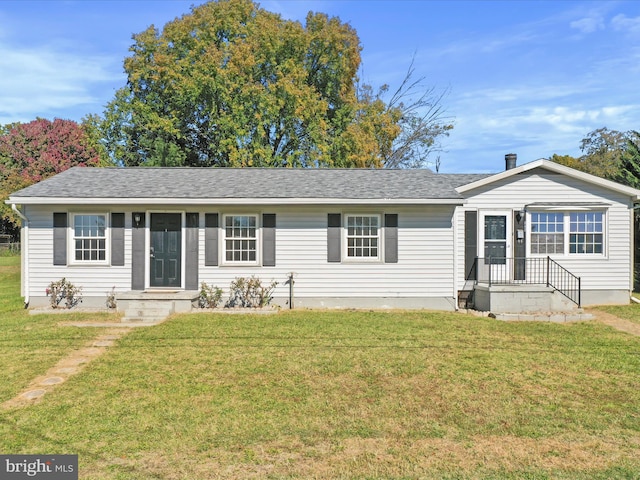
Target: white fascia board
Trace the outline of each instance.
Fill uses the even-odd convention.
[[[636,200],[640,200],[640,190],[636,189],[608,180],[544,159],[540,159],[522,165],[518,167],[508,170],[456,188],[457,193],[462,194],[477,188],[485,186],[497,181],[532,170],[539,167],[550,171],[568,176],[618,192],[629,196]]]
[[[366,199],[314,198],[78,198],[56,197],[11,197],[4,203],[23,205],[161,205],[301,205],[441,205],[462,205],[467,202],[463,199],[398,199],[378,198]]]

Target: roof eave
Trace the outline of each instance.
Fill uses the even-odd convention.
[[[456,192],[463,194],[467,192],[490,184],[512,176],[527,172],[536,168],[542,168],[553,172],[562,174],[621,193],[628,195],[635,201],[640,200],[640,190],[630,187],[565,166],[558,163],[543,159],[539,159],[485,178],[456,188]]]
[[[371,198],[365,199],[343,198],[156,198],[90,198],[68,197],[11,197],[4,203],[22,205],[159,205],[227,205],[234,206],[257,205],[391,205],[463,205],[467,201],[459,198],[420,198],[416,199],[410,198]]]

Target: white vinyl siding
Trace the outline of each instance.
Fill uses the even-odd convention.
[[[631,290],[631,259],[632,261],[630,198],[623,194],[617,193],[596,185],[562,175],[547,173],[540,170],[507,178],[466,193],[468,200],[465,206],[459,208],[456,216],[458,265],[457,278],[458,289],[464,289],[464,210],[484,211],[511,209],[516,212],[526,209],[531,212],[536,210],[535,203],[554,204],[567,204],[568,200],[576,204],[603,204],[602,211],[607,210],[603,220],[604,238],[603,254],[593,255],[571,255],[564,253],[556,260],[564,267],[576,275],[581,277],[583,290]],[[527,235],[530,235],[530,222],[526,222]],[[528,238],[527,252],[530,252],[531,243]]]
[[[398,263],[368,262],[347,262],[331,264],[327,262],[327,214],[336,210],[325,207],[269,207],[269,211],[277,215],[276,241],[277,263],[275,267],[264,268],[257,264],[230,264],[222,266],[204,266],[204,229],[202,219],[205,213],[221,212],[220,228],[224,226],[224,207],[215,205],[208,208],[193,206],[182,207],[187,211],[199,211],[202,217],[199,232],[199,281],[221,287],[227,296],[230,283],[237,277],[258,276],[266,285],[273,280],[279,282],[274,292],[276,298],[288,298],[289,288],[287,281],[292,272],[295,278],[294,293],[296,298],[352,298],[391,299],[408,298],[420,301],[425,298],[446,299],[443,308],[454,308],[454,268],[452,219],[454,210],[453,206],[395,206],[386,213],[398,214]],[[30,218],[30,296],[43,296],[48,284],[63,277],[83,288],[83,296],[104,299],[113,286],[117,292],[131,291],[131,213],[147,210],[141,206],[124,209],[108,205],[104,208],[125,212],[125,266],[53,265],[52,232],[53,212],[64,210],[60,205],[49,207],[28,206],[25,213]],[[386,208],[377,208],[382,219]],[[360,213],[351,209],[356,216]],[[369,215],[370,210],[361,214]]]
[[[235,277],[257,275],[264,283],[275,279],[279,284],[275,291],[276,297],[287,297],[289,286],[285,283],[292,272],[295,278],[294,295],[298,298],[386,298],[417,298],[436,297],[453,299],[453,234],[451,224],[454,207],[446,206],[394,207],[390,212],[398,214],[398,263],[345,261],[341,263],[327,263],[327,214],[336,211],[331,208],[310,206],[306,207],[282,207],[270,209],[278,218],[276,233],[277,265],[266,269],[259,266],[239,265],[227,265],[222,268],[205,266],[201,255],[199,268],[200,281],[223,288],[226,294],[229,284]],[[370,216],[368,212],[349,212],[354,215]],[[204,236],[200,235],[200,251],[204,249]],[[380,218],[384,212],[380,207]]]

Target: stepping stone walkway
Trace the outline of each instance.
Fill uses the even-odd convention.
[[[47,393],[57,386],[63,383],[70,377],[78,373],[90,362],[101,355],[119,339],[132,330],[129,328],[111,328],[96,338],[80,349],[72,352],[71,354],[61,360],[43,375],[35,378],[25,390],[11,400],[5,402],[0,406],[4,409],[17,408],[31,405],[40,400]]]

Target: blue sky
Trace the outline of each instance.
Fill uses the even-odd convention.
[[[502,171],[505,153],[517,152],[519,164],[556,154],[580,155],[579,142],[590,131],[603,127],[621,131],[640,130],[640,1],[544,1],[328,0],[324,1],[280,0],[259,2],[262,7],[290,19],[303,20],[308,10],[323,12],[349,23],[357,30],[363,47],[361,80],[376,87],[385,84],[397,87],[415,54],[416,74],[424,76],[426,85],[446,94],[441,103],[456,126],[443,144],[441,173]],[[167,22],[189,12],[192,4],[204,3],[198,0],[99,0],[59,1],[1,0],[0,5],[0,125],[16,121],[27,122],[38,117],[80,120],[88,113],[100,113],[126,80],[122,67],[132,36],[152,24],[161,28]]]

